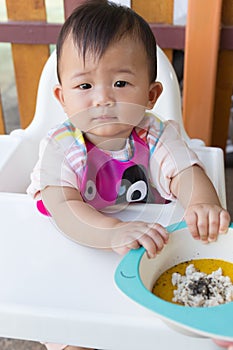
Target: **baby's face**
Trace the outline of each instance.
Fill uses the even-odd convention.
[[[65,111],[75,125],[77,127],[88,135],[92,135],[108,137],[127,137],[131,132],[133,127],[139,124],[143,117],[146,108],[151,109],[162,90],[160,83],[151,83],[149,77],[149,65],[147,56],[143,45],[127,37],[109,46],[109,47],[98,61],[91,54],[87,53],[84,65],[83,60],[73,42],[72,38],[69,36],[65,42],[62,51],[60,66],[61,86],[57,86],[54,91],[56,96],[62,104]]]

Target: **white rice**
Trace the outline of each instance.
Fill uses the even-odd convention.
[[[174,290],[174,296],[172,301],[179,303],[186,306],[195,307],[204,307],[215,306],[221,304],[227,303],[233,301],[233,285],[229,277],[222,275],[222,269],[220,268],[210,274],[207,274],[196,270],[193,264],[191,264],[186,268],[186,272],[184,276],[176,272],[172,274],[172,282],[173,286],[177,286],[177,290]]]

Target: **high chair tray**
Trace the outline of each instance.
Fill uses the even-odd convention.
[[[0,336],[4,337],[76,345],[100,349],[117,350],[132,350],[153,349],[158,343],[160,350],[170,350],[175,344],[179,344],[179,350],[194,350],[198,349],[213,350],[219,349],[212,341],[206,338],[199,338],[187,337],[171,329],[163,322],[157,316],[154,312],[141,306],[124,295],[116,286],[114,282],[114,273],[123,257],[111,252],[106,252],[81,246],[64,237],[49,218],[42,215],[36,210],[35,202],[26,195],[0,193],[0,212],[1,218],[0,241]],[[156,208],[149,209],[150,215],[154,215]],[[168,217],[168,211],[163,216]]]

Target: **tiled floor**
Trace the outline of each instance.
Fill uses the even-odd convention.
[[[38,343],[29,341],[17,340],[15,340],[3,338],[1,339],[0,340],[0,349],[3,350],[45,350],[45,347],[42,345]]]

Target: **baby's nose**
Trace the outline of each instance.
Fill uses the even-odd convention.
[[[97,106],[113,106],[115,102],[113,94],[110,88],[99,88],[96,92],[95,96],[95,100],[94,105]]]

